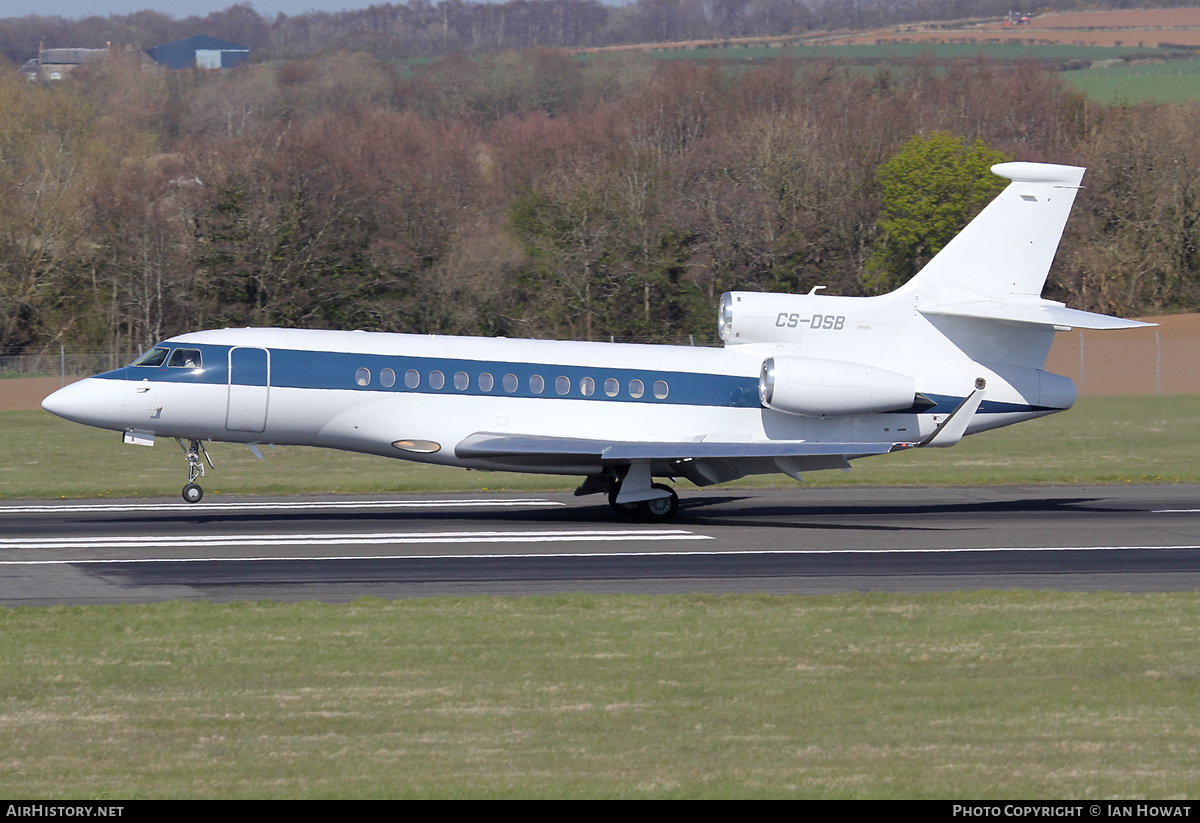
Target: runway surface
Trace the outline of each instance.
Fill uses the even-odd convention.
[[[256,599],[346,601],[367,595],[387,597],[475,594],[513,595],[565,592],[734,592],[935,591],[989,588],[1050,588],[1066,590],[1176,591],[1200,589],[1200,486],[940,488],[901,489],[683,490],[680,517],[666,525],[618,519],[601,498],[550,494],[408,496],[388,498],[210,499],[192,506],[175,500],[0,503],[0,605],[148,602],[172,599],[237,600]]]

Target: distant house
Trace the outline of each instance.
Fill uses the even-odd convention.
[[[195,68],[204,69],[230,69],[249,61],[249,47],[203,35],[195,35],[190,37],[148,49],[147,54],[158,64],[172,70]]]
[[[30,59],[19,70],[30,82],[47,81],[58,81],[63,79],[72,71],[81,65],[102,59],[110,53],[107,49],[65,48],[40,48],[37,57]]]

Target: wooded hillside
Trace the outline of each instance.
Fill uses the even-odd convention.
[[[39,85],[0,71],[0,346],[10,352],[66,344],[135,349],[184,330],[225,325],[272,325],[519,336],[712,341],[717,298],[726,289],[806,290],[824,284],[830,293],[863,294],[886,283],[869,264],[883,239],[879,225],[884,203],[880,169],[914,138],[940,133],[1021,160],[1078,164],[1090,167],[1047,294],[1075,307],[1126,315],[1195,309],[1200,301],[1200,109],[1196,105],[1105,107],[1090,102],[1035,65],[1003,66],[982,62],[865,72],[832,63],[771,65],[740,70],[695,62],[656,62],[636,57],[578,62],[559,50],[534,49],[473,58],[449,56],[405,74],[364,53],[340,53],[225,73],[166,73],[121,55],[77,70],[66,83]]]

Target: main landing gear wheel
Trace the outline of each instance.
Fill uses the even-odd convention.
[[[203,489],[198,484],[190,483],[183,488],[182,495],[184,500],[189,503],[197,503],[203,498]]]
[[[653,484],[651,488],[667,492],[668,496],[645,501],[625,503],[618,503],[619,486],[609,492],[609,505],[618,516],[625,517],[632,517],[637,516],[645,520],[658,521],[666,521],[671,519],[677,514],[679,502],[677,494],[672,488],[664,484]]]
[[[625,517],[632,517],[638,514],[640,505],[638,502],[628,503],[621,504],[617,502],[617,497],[621,488],[617,485],[610,490],[608,497],[610,507],[618,516]]]
[[[639,513],[648,519],[658,521],[666,521],[672,519],[677,514],[679,502],[677,493],[671,488],[663,484],[653,484],[652,488],[668,492],[670,496],[652,499],[638,504]]]

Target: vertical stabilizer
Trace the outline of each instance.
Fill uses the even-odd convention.
[[[973,303],[1001,303],[1038,301],[1084,173],[1085,168],[1061,165],[1012,162],[992,166],[993,173],[1013,181],[977,217],[940,251],[911,281],[892,295],[913,300],[923,311],[942,305]]]

